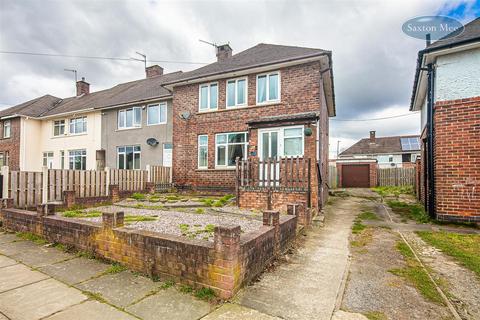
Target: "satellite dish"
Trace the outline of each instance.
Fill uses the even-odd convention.
[[[190,118],[190,112],[186,111],[184,112],[182,112],[180,116],[181,116],[182,119],[187,120]]]
[[[148,138],[146,141],[146,143],[150,146],[155,146],[159,144],[158,140],[154,138]]]

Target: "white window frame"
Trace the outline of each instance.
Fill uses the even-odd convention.
[[[70,118],[69,121],[69,134],[72,135],[77,135],[86,134],[88,129],[87,126],[87,117],[85,116],[83,116],[81,117]],[[81,119],[83,119],[84,125],[84,127],[85,131],[79,132],[72,132],[72,121],[77,121]],[[74,128],[76,127],[74,124]]]
[[[147,105],[147,126],[151,126],[156,125],[166,124],[168,120],[167,121],[168,113],[168,107],[167,102],[162,102],[158,103],[152,104]],[[158,116],[159,122],[157,123],[150,123],[149,114],[149,108],[154,107],[155,107],[158,106],[159,111]],[[164,107],[165,113],[165,121],[160,121],[162,112],[161,114],[162,107]]]
[[[68,166],[70,170],[86,170],[87,164],[87,154],[86,149],[71,149],[73,150],[69,150],[68,156],[69,166]],[[70,166],[72,158],[74,158],[78,156],[82,158],[85,158],[85,168],[75,169],[75,168]],[[76,155],[72,155],[73,152],[79,152],[79,151],[83,153],[84,151],[84,154]]]
[[[219,100],[219,94],[220,92],[219,87],[219,83],[217,82],[212,82],[208,83],[204,83],[199,85],[198,93],[198,108],[199,112],[206,112],[218,110]],[[211,87],[212,85],[216,85],[217,89],[217,98],[216,105],[215,109],[210,107],[211,97]],[[201,91],[202,87],[206,87],[205,86],[208,88],[207,99],[207,108],[202,109],[201,106]]]
[[[126,148],[128,147],[132,147],[133,149],[133,166],[134,168],[128,169],[126,170],[141,170],[142,166],[141,167],[142,163],[141,146],[139,145],[126,145],[122,146],[118,146],[117,149],[116,160],[117,168],[119,168],[119,156],[120,154],[124,154],[124,164],[123,168],[126,169],[126,165],[127,161],[126,156],[127,155]],[[138,169],[135,169],[135,159],[135,154],[139,154],[139,160]],[[124,147],[125,151],[121,152],[120,153],[119,149]],[[135,150],[136,146],[137,147],[141,148],[137,151]]]
[[[281,137],[283,146],[282,147],[282,156],[285,157],[304,157],[305,153],[305,142],[304,131],[304,127],[305,126],[301,125],[299,126],[295,126],[283,127],[281,131],[282,136],[278,138],[280,139]],[[295,155],[285,155],[285,139],[292,138],[298,138],[300,137],[302,141],[301,144],[302,148],[301,150],[301,154]],[[287,129],[301,129],[301,134],[298,136],[286,137],[285,134],[285,130],[289,130]]]
[[[124,130],[140,128],[142,127],[142,107],[138,106],[133,106],[135,107],[131,107],[118,110],[117,115],[117,126],[118,130]],[[127,119],[126,114],[128,111],[132,111],[133,115],[132,121],[132,125],[131,127],[127,127]],[[140,119],[136,119],[135,115],[136,115],[135,109],[140,109]],[[125,114],[124,118],[124,122],[122,125],[120,122],[120,114],[123,112]]]
[[[227,109],[232,108],[234,108],[248,105],[248,77],[242,77],[240,78],[228,79],[225,84],[225,98],[226,96],[225,104]],[[238,83],[241,79],[245,81],[245,85],[244,102],[243,104],[239,104],[238,101]],[[235,101],[234,105],[230,106],[228,104],[229,97],[228,92],[228,83],[230,82],[234,82],[235,86]]]
[[[197,142],[197,165],[198,169],[207,169],[208,167],[208,135],[204,134],[200,135],[198,135]],[[206,162],[206,166],[200,166],[200,148],[202,147],[206,147],[206,151],[207,157]],[[201,146],[200,142],[200,138],[202,137],[206,137],[207,139],[207,141],[205,145],[202,144]]]
[[[60,169],[62,169],[62,171],[65,167],[65,152],[66,151],[62,150],[60,152]]]
[[[48,167],[48,169],[53,169],[54,153],[53,151],[46,151],[48,152],[43,152],[43,158],[42,164],[44,167]],[[52,167],[49,166],[49,163],[53,164],[52,165]]]
[[[11,121],[9,120],[5,120],[3,123],[3,138],[10,138],[11,136]],[[7,131],[7,127],[8,129],[8,134]]]
[[[263,152],[262,148],[263,144],[263,138],[262,134],[266,132],[277,132],[277,139],[278,143],[277,150],[278,156],[279,158],[292,157],[305,157],[305,146],[304,125],[295,125],[297,126],[276,127],[260,129],[258,131],[258,157],[261,158],[261,152]],[[301,140],[302,138],[302,150],[301,154],[295,155],[285,155],[285,139],[292,138],[299,138],[300,136],[285,137],[285,129],[302,129]]]
[[[66,124],[65,123],[65,119],[60,119],[62,120],[53,120],[52,122],[53,132],[53,136],[56,137],[62,136],[66,134],[65,128]],[[58,123],[63,122],[63,133],[56,135],[55,132],[55,128],[57,127],[61,128],[62,126],[61,124],[57,124],[58,121]]]
[[[3,151],[5,152],[0,152],[0,159],[1,159],[0,163],[0,167],[3,166],[8,166],[9,164],[9,152],[7,151]]]
[[[281,75],[280,71],[272,71],[274,72],[270,72],[259,74],[256,77],[256,104],[259,105],[269,104],[273,103],[277,103],[281,101]],[[269,94],[270,76],[273,75],[278,75],[278,98],[276,99],[270,99]],[[259,97],[258,92],[259,94],[258,86],[259,80],[258,82],[259,77],[263,77],[261,76],[266,76],[267,78],[266,99],[264,102],[259,102]]]
[[[244,153],[247,158],[248,156],[248,149],[249,141],[248,132],[244,131],[240,131],[242,132],[229,132],[219,133],[215,135],[215,168],[221,168],[221,169],[225,168],[229,169],[230,168],[235,168],[235,165],[228,166],[228,147],[229,145],[233,145],[242,144],[242,143],[228,143],[228,135],[231,134],[245,134],[245,139],[244,146],[245,148]],[[219,165],[218,162],[218,146],[225,146],[225,165]],[[226,143],[224,143],[218,144],[217,142],[219,134],[220,135],[227,135],[227,139]]]

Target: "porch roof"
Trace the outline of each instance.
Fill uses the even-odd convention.
[[[320,116],[320,112],[306,112],[302,113],[290,114],[275,116],[262,117],[250,120],[246,122],[249,126],[259,127],[260,125],[269,124],[287,122],[317,121]]]

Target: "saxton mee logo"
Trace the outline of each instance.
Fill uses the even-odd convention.
[[[416,38],[425,40],[427,34],[430,34],[431,40],[437,40],[443,38],[448,38],[460,35],[465,30],[463,25],[459,20],[444,16],[420,16],[406,21],[402,26],[403,32],[409,36]]]

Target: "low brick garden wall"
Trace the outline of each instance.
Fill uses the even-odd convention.
[[[265,211],[263,225],[259,230],[242,235],[239,226],[216,226],[214,234],[214,242],[196,240],[170,235],[124,228],[124,212],[110,213],[103,213],[102,223],[74,220],[53,215],[52,211],[49,207],[41,206],[34,212],[10,208],[2,209],[3,226],[8,230],[20,232],[30,232],[43,237],[48,241],[72,246],[80,250],[88,251],[99,257],[121,263],[133,270],[153,276],[161,276],[174,279],[175,281],[197,287],[211,287],[222,298],[227,299],[233,296],[241,286],[258,276],[275,257],[286,250],[295,239],[298,215],[301,210],[293,209],[296,205],[292,205],[289,212],[293,215],[280,216],[278,211]]]
[[[287,212],[287,205],[290,203],[304,202],[306,203],[308,199],[308,195],[306,191],[284,190],[272,190],[259,188],[251,189],[252,188],[244,189],[240,188],[238,198],[239,196],[239,207],[248,209],[269,210],[269,202],[271,202],[271,209],[283,212]]]

